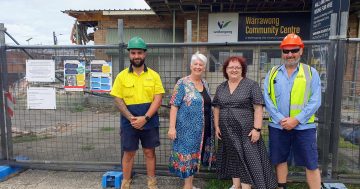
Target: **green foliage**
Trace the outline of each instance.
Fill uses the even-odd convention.
[[[89,145],[85,145],[81,146],[81,150],[84,151],[89,151],[94,149],[96,148],[92,145],[88,144]]]
[[[116,129],[112,127],[103,127],[99,129],[101,130],[99,131],[108,132],[113,131]]]
[[[226,180],[210,179],[212,180],[208,180],[207,185],[206,184],[205,189],[229,189],[231,187],[232,183],[232,181],[230,180]]]
[[[43,135],[37,136],[39,135],[33,134],[27,134],[29,135],[25,135],[13,137],[13,143],[19,143],[28,142],[37,141],[53,138],[53,136]]]
[[[232,181],[230,180],[226,180],[210,179],[212,180],[208,180],[207,184],[205,187],[205,189],[229,189],[231,186],[232,185]],[[288,189],[307,189],[308,187],[307,183],[304,183],[294,182],[292,183],[288,183]],[[345,184],[348,189],[360,189],[360,185],[356,184]]]
[[[352,142],[345,141],[343,137],[340,137],[339,144],[339,148],[354,149],[358,149],[360,148],[356,145],[351,143]]]
[[[208,181],[206,186],[205,189],[229,189],[231,187],[232,183],[232,181],[230,180],[222,180],[212,179]],[[289,189],[303,189],[307,188],[307,184],[305,183],[289,183],[288,186]]]
[[[348,189],[360,189],[360,185],[358,184],[345,184]]]
[[[76,106],[70,111],[73,112],[82,112],[86,109],[85,108],[84,106],[80,104],[76,104]]]
[[[305,183],[289,183],[287,188],[290,189],[304,189],[308,188],[308,185]]]
[[[305,167],[297,166],[290,166],[288,168],[290,173],[291,172],[301,172],[305,173]]]

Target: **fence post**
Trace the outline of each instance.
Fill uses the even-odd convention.
[[[118,28],[119,46],[119,73],[124,69],[124,65],[125,63],[124,58],[125,60],[124,53],[124,26],[123,19],[118,19]],[[121,168],[122,170],[122,160],[124,155],[124,151],[122,145],[121,146],[121,150],[120,154],[121,158],[120,160]],[[114,81],[117,75],[113,74],[114,79],[112,80]]]
[[[333,126],[331,130],[332,136],[331,140],[332,144],[331,149],[332,147],[332,178],[337,179],[338,177],[338,157],[340,132],[341,116],[341,109],[343,86],[343,82],[346,62],[347,60],[346,32],[347,24],[347,13],[342,13],[341,16],[340,27],[340,31],[339,36],[336,43],[337,44],[336,53],[335,51],[336,57],[335,67],[336,73],[335,71],[334,93],[333,112],[332,116],[333,120]]]
[[[123,19],[118,19],[118,29],[119,45],[119,72],[121,72],[124,68],[125,61],[124,60],[125,56],[124,58],[124,24]],[[113,77],[115,76],[116,78],[116,75],[113,75]]]
[[[9,91],[8,79],[8,73],[6,57],[5,33],[6,29],[3,23],[0,23],[0,72],[0,85],[1,105],[0,109],[1,116],[0,120],[1,140],[2,159],[11,159],[13,155],[12,142],[11,124],[11,120],[9,115],[6,110],[7,104],[4,93]]]
[[[340,133],[341,115],[341,111],[342,93],[343,89],[342,88],[343,84],[344,72],[344,67],[346,62],[346,58],[348,57],[345,56],[346,50],[346,41],[342,39],[338,39],[336,43],[337,43],[336,54],[337,54],[335,66],[335,71],[334,92],[332,117],[333,123],[331,130],[332,136],[331,134],[331,139],[332,145],[331,143],[332,161],[332,178],[337,179],[338,175],[338,153]]]
[[[320,156],[322,175],[324,177],[331,177],[331,170],[329,171],[329,167],[330,159],[332,159],[331,155],[332,149],[332,141],[331,139],[334,133],[331,132],[333,127],[333,114],[332,116],[333,111],[334,95],[335,75],[336,67],[335,69],[336,61],[337,44],[336,37],[337,14],[333,13],[331,16],[330,25],[331,25],[330,30],[330,35],[329,37],[330,41],[329,50],[327,58],[326,71],[326,88],[324,93],[322,97],[323,101],[321,108],[318,113],[320,114],[319,119],[319,137],[318,139],[320,147]],[[321,120],[324,120],[324,124],[321,128]]]
[[[186,41],[187,43],[191,43],[192,41],[192,20],[187,20],[186,27]],[[186,61],[188,61],[184,64],[182,65],[186,65],[186,69],[185,67],[184,70],[187,70],[187,75],[191,74],[190,73],[190,68],[189,70],[191,57],[192,51],[192,47],[188,46],[190,47],[186,47],[188,48],[187,54],[188,52],[187,57]]]
[[[319,114],[318,137],[320,153],[320,157],[321,169],[322,177],[328,177],[330,173],[328,172],[329,165],[330,155],[330,136],[331,136],[330,132],[332,123],[331,120],[332,108],[334,88],[335,66],[335,60],[333,56],[330,56],[335,54],[335,47],[334,42],[332,39],[328,49],[328,55],[326,59],[326,86],[325,91],[322,92],[322,104],[318,112]]]
[[[4,24],[2,23],[0,23],[0,117],[0,124],[1,144],[1,151],[2,153],[0,159],[4,159],[5,156],[6,158],[6,150],[4,133],[6,122],[5,123],[6,118],[5,111],[5,106],[3,88],[3,76],[5,73],[5,69],[3,72],[3,61],[4,53],[5,51],[3,50],[5,45],[5,31]]]

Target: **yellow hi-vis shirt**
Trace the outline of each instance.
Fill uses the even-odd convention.
[[[128,68],[125,69],[118,74],[115,80],[114,84],[110,93],[113,96],[123,99],[126,105],[142,104],[147,103],[152,103],[153,99],[156,94],[161,94],[165,93],[159,74],[153,70],[145,66],[144,72],[139,75]]]
[[[128,68],[122,71],[118,74],[116,78],[112,89],[110,93],[113,96],[123,99],[128,109],[132,115],[137,116],[144,116],[148,110],[150,106],[153,101],[155,95],[165,93],[159,74],[153,70],[145,66],[143,72],[139,75]],[[156,112],[146,124],[145,123],[144,129],[148,129],[159,126],[159,117]],[[121,114],[121,127],[132,127],[129,121]]]

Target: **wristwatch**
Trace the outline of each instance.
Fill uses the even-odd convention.
[[[145,115],[145,120],[148,122],[151,118],[149,116]]]
[[[261,132],[261,128],[259,128],[254,127],[252,128],[258,132]]]

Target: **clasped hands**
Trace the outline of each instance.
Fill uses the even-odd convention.
[[[287,118],[283,118],[280,122],[281,127],[284,129],[289,131],[296,127],[299,123],[299,122],[296,118],[292,117],[285,117]]]
[[[136,129],[142,130],[144,125],[145,125],[147,121],[146,122],[145,116],[135,116],[137,117],[132,116],[130,120],[130,122],[133,128],[134,127]]]

